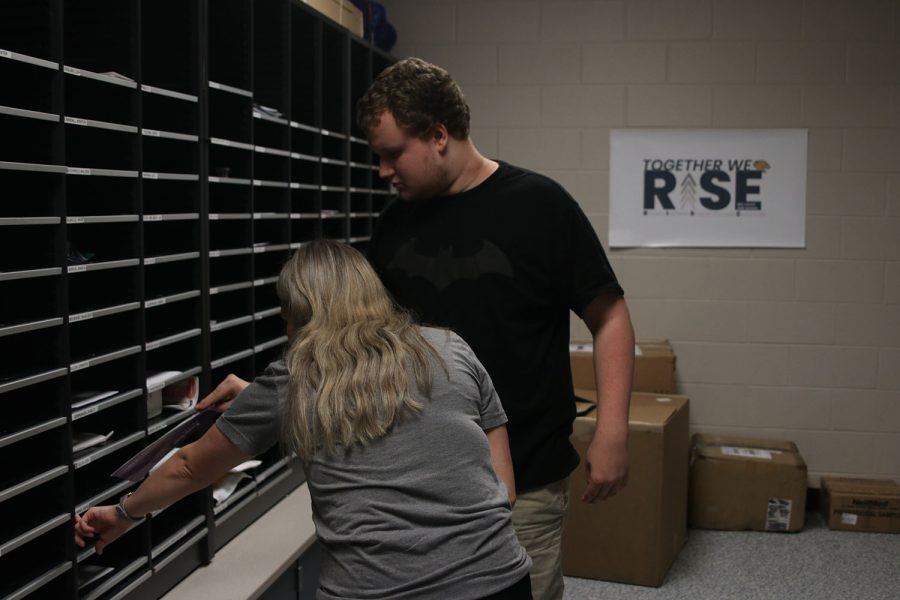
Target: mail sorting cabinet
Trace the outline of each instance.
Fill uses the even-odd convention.
[[[389,185],[378,177],[378,169],[368,145],[365,132],[360,130],[355,119],[355,101],[363,95],[374,77],[391,63],[388,59],[376,53],[370,53],[366,47],[357,40],[350,40],[351,63],[364,65],[364,68],[354,69],[349,72],[349,80],[351,100],[348,142],[349,212],[349,242],[363,249],[371,238],[374,221],[386,205],[389,195]]]
[[[337,30],[327,28],[322,31],[322,83],[323,87],[321,145],[321,192],[323,237],[334,239],[346,239],[348,231],[348,144],[350,112],[349,79],[347,72],[341,68],[349,59],[349,40]]]
[[[291,251],[312,236],[291,243],[291,164],[290,79],[292,4],[276,0],[255,2],[237,1],[227,4],[220,13],[209,12],[210,76],[209,86],[210,170],[209,186],[211,378],[216,383],[232,372],[247,380],[280,356],[287,339],[274,286],[279,270]],[[278,447],[258,458],[262,464],[236,482],[232,494],[215,502],[211,511],[214,530],[210,545],[216,551],[269,507],[258,499],[297,475],[292,460],[281,455]]]
[[[189,199],[192,209],[157,205],[152,213],[144,205],[145,195],[157,201],[163,194],[155,185],[193,179],[198,194],[199,109],[172,109],[172,104],[198,105],[198,99],[176,72],[165,78],[159,74],[175,62],[159,51],[161,34],[151,25],[161,19],[152,6],[134,2],[62,2],[62,37],[63,41],[67,218],[71,409],[74,511],[81,512],[94,505],[112,502],[135,485],[112,477],[112,472],[147,443],[149,434],[159,425],[147,410],[148,376],[154,371],[200,367],[199,349],[185,349],[184,339],[199,335],[199,316],[185,324],[167,304],[181,290],[171,274],[181,260],[199,262],[199,198]],[[135,525],[101,557],[90,547],[74,552],[74,595],[83,599],[121,597],[152,577],[156,565],[150,548],[158,535],[150,518]],[[176,47],[188,33],[174,26],[167,33]],[[198,225],[176,239],[172,230],[192,220]],[[183,116],[179,121],[165,118],[166,113]],[[164,322],[157,311],[171,311]],[[81,447],[93,438],[101,443]]]
[[[231,372],[249,380],[256,372],[253,350],[254,340],[253,200],[254,196],[253,177],[254,156],[253,135],[253,3],[245,0],[217,3],[217,9],[208,13],[209,78],[208,82],[209,170],[209,245],[208,259],[210,310],[209,320],[212,382],[218,382]],[[236,507],[236,498],[227,505]],[[221,545],[224,536],[216,537]]]
[[[295,463],[275,446],[238,480],[230,497],[205,489],[139,522],[102,555],[74,547],[71,514],[114,500],[135,486],[109,474],[136,452],[173,429],[191,413],[150,406],[148,399],[161,389],[197,377],[204,392],[232,371],[248,380],[281,355],[286,340],[274,283],[283,261],[303,242],[324,236],[364,246],[389,190],[378,179],[362,134],[353,128],[352,107],[372,77],[392,60],[301,3],[282,0],[102,0],[8,0],[0,11],[0,177],[5,201],[0,204],[0,398],[5,416],[0,422],[0,456],[8,464],[0,481],[0,518],[9,525],[0,535],[0,598],[158,598],[303,479]]]
[[[204,171],[201,138],[204,134],[201,103],[202,52],[198,34],[202,32],[203,6],[195,1],[164,0],[138,3],[140,51],[142,168],[140,186],[142,208],[144,348],[145,369],[144,386],[148,393],[197,375],[206,385],[203,323],[206,310],[204,302],[204,271],[201,258],[208,247],[201,221],[204,209],[201,181]],[[176,543],[191,535],[203,535],[205,523],[197,521],[205,512],[195,499],[180,503],[149,520],[150,567],[156,572]],[[161,409],[157,404],[144,402],[148,442],[179,423],[184,415],[176,410]]]
[[[41,587],[47,595],[72,596],[73,580],[70,521],[72,508],[71,433],[67,403],[69,359],[64,270],[66,253],[64,132],[58,12],[47,2],[5,4],[0,22],[0,159],[0,184],[3,194],[0,211],[0,372],[0,458],[5,463],[0,480],[0,517],[5,525],[0,530],[0,597],[22,597]]]
[[[254,18],[253,86],[255,103],[251,112],[254,144],[253,231],[253,269],[254,277],[253,304],[254,326],[253,346],[257,370],[278,358],[287,339],[274,286],[280,269],[291,253],[291,129],[289,117],[291,113],[291,87],[283,84],[291,78],[291,8],[288,3],[275,1],[255,4]],[[270,470],[267,477],[277,472],[278,457],[271,455],[263,458],[263,462]]]
[[[314,239],[322,236],[321,202],[322,194],[320,187],[322,163],[320,159],[322,152],[320,123],[323,100],[321,94],[311,93],[322,88],[322,25],[302,11],[294,11],[291,16],[291,45],[290,49],[291,73],[290,155],[291,181],[290,208],[291,226],[291,243],[296,244],[308,239]]]

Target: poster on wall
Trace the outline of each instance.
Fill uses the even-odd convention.
[[[666,130],[630,129],[610,131],[610,200],[609,247],[764,247],[805,248],[805,209],[807,158],[807,130],[791,129],[761,130]]]

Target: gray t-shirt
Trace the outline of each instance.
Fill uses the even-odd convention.
[[[422,332],[448,365],[449,377],[435,365],[431,398],[421,398],[423,411],[400,418],[386,436],[362,446],[358,444],[329,457],[318,456],[306,469],[317,534],[326,549],[317,597],[324,600],[343,598],[370,599],[398,598],[475,599],[503,590],[527,575],[531,564],[513,529],[507,490],[493,469],[485,431],[506,423],[506,417],[489,376],[466,343],[453,332],[422,327]],[[257,455],[276,443],[279,432],[279,398],[285,398],[288,372],[283,362],[275,362],[242,393],[216,424],[227,437],[247,454]]]

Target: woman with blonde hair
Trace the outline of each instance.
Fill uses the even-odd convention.
[[[318,599],[356,598],[530,599],[529,559],[512,529],[511,506],[516,497],[504,413],[489,377],[466,343],[452,332],[419,326],[397,307],[364,257],[350,246],[330,241],[314,241],[299,248],[283,267],[277,285],[290,343],[284,359],[273,363],[250,384],[231,374],[197,408],[216,406],[226,411],[202,438],[181,449],[116,506],[93,507],[76,519],[76,544],[94,537],[98,554],[136,520],[214,482],[235,465],[265,451],[278,441],[302,458],[313,506],[313,517],[324,552]]]

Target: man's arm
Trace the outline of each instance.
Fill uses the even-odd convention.
[[[594,436],[587,450],[585,464],[587,487],[582,500],[590,503],[611,497],[625,486],[628,475],[628,418],[634,363],[634,333],[627,305],[623,297],[610,293],[605,293],[595,298],[584,311],[583,318],[593,337],[593,353],[598,395],[597,422]]]

